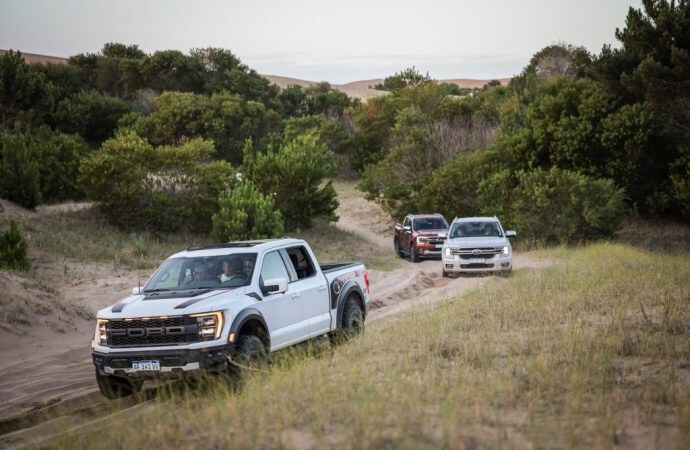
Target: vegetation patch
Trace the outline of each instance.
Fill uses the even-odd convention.
[[[313,447],[355,448],[389,446],[397,448],[444,447],[592,447],[683,448],[688,447],[690,362],[688,351],[690,314],[690,274],[685,257],[663,257],[623,245],[606,243],[577,248],[565,248],[545,252],[562,263],[538,272],[522,271],[504,283],[496,283],[428,311],[414,313],[381,327],[372,327],[357,341],[322,353],[278,359],[268,371],[250,376],[240,388],[233,390],[221,381],[211,381],[209,390],[160,397],[152,408],[142,409],[136,416],[138,433],[130,433],[131,420],[115,418],[106,428],[50,443],[61,448],[138,447],[154,439],[163,447],[189,446],[199,442],[218,447],[273,448],[311,442]]]

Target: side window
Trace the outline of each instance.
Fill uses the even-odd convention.
[[[406,217],[403,223],[403,227],[407,226],[411,226],[411,219],[408,217]]]
[[[279,251],[272,251],[264,256],[261,272],[261,278],[263,281],[277,278],[285,278],[289,280],[289,275]]]
[[[306,249],[302,246],[299,246],[286,249],[288,255],[291,262],[294,267],[298,279],[304,279],[313,276],[316,272],[310,257]]]

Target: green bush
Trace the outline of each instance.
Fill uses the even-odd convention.
[[[28,270],[29,264],[26,256],[27,252],[27,245],[14,221],[10,221],[10,228],[0,234],[0,268],[14,269],[19,270]]]
[[[219,196],[219,210],[212,218],[213,226],[212,235],[218,241],[262,239],[267,238],[275,238],[281,236],[283,232],[283,224],[281,212],[274,208],[274,202],[272,196],[264,195],[255,188],[249,181],[238,184],[230,193]]]
[[[0,197],[10,200],[26,208],[34,208],[41,203],[41,197],[39,167],[39,159],[35,157],[35,152],[26,136],[20,133],[5,132],[0,135]]]
[[[625,195],[623,190],[616,187],[611,179],[596,179],[574,172],[559,169],[554,167],[549,170],[538,169],[531,171],[519,171],[515,173],[505,170],[494,173],[491,177],[479,183],[478,194],[481,214],[499,217],[507,228],[516,229],[523,238],[538,242],[550,242],[569,243],[611,236],[618,228],[624,216],[625,208]]]
[[[314,218],[319,217],[327,221],[337,221],[335,211],[338,206],[337,195],[330,181],[322,186],[324,178],[332,174],[338,160],[337,156],[327,149],[325,145],[319,141],[319,136],[313,133],[298,135],[295,139],[284,143],[277,148],[270,145],[266,152],[256,152],[250,139],[245,146],[243,172],[257,187],[264,195],[274,195],[276,205],[283,215],[286,229],[306,228],[310,227]]]
[[[28,208],[33,208],[42,202],[53,202],[79,198],[82,194],[76,186],[76,182],[80,161],[89,151],[88,147],[79,136],[54,132],[45,126],[28,132],[0,132],[0,196],[8,199]]]
[[[118,99],[105,96],[96,91],[80,91],[74,95],[59,102],[53,116],[57,128],[65,132],[78,133],[88,141],[97,144],[112,136],[120,118],[133,108],[127,103]]]
[[[89,198],[100,203],[105,214],[112,223],[126,229],[142,229],[158,232],[167,232],[185,229],[192,232],[208,232],[211,228],[211,217],[218,210],[218,196],[230,187],[234,178],[234,171],[228,162],[218,161],[210,162],[209,158],[214,152],[213,143],[199,139],[184,141],[180,146],[160,146],[155,148],[134,132],[128,130],[105,142],[99,152],[82,162],[80,176],[80,183]]]

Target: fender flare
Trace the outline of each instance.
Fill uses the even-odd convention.
[[[339,327],[342,323],[342,317],[345,304],[348,297],[354,293],[360,304],[364,318],[366,318],[367,310],[366,306],[364,303],[364,295],[360,286],[355,279],[351,279],[344,284],[340,291],[337,304],[337,318],[336,323]]]
[[[234,332],[239,337],[239,332],[244,324],[251,320],[258,320],[266,331],[264,338],[260,336],[268,348],[270,348],[270,333],[264,318],[262,314],[257,309],[249,307],[243,310],[234,318],[229,330],[229,334]]]

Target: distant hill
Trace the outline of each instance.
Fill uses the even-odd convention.
[[[383,78],[364,80],[350,82],[343,84],[331,84],[332,87],[346,93],[348,96],[363,99],[367,99],[375,96],[384,95],[385,91],[380,91],[369,88],[384,82]],[[292,85],[298,85],[303,87],[307,87],[317,83],[317,82],[275,75],[262,74],[262,76],[282,89]],[[22,52],[22,55],[27,63],[51,63],[62,64],[67,62],[67,58]],[[456,79],[451,79],[437,80],[441,82],[456,84],[459,88],[480,88],[492,80],[486,79],[470,79],[458,78]],[[506,85],[510,80],[510,78],[499,79],[502,85]],[[0,50],[0,56],[8,51],[6,50]]]

